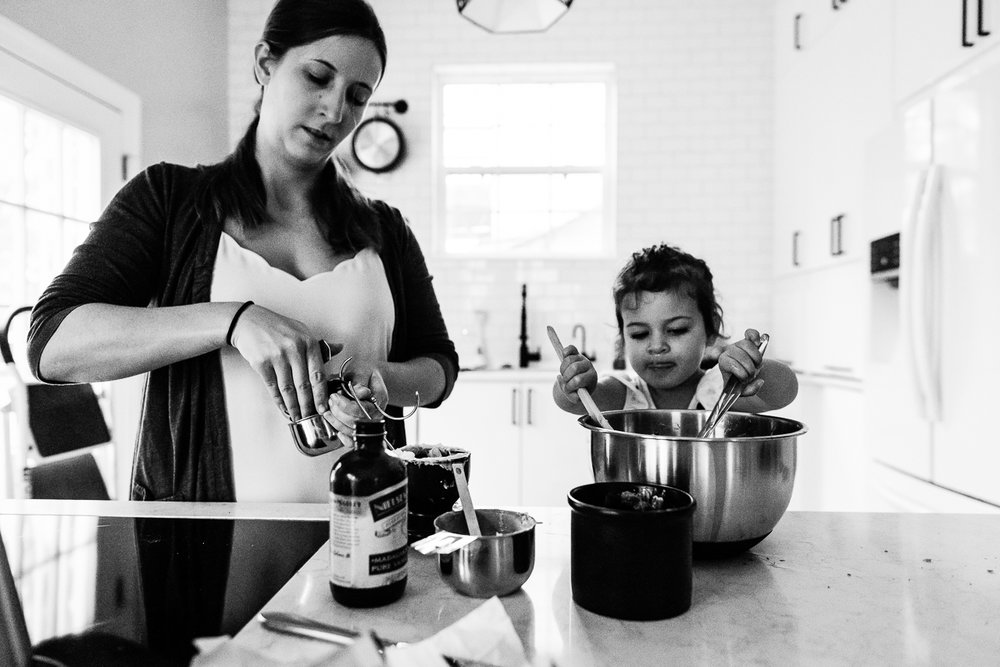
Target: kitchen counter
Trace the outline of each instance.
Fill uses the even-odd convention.
[[[535,570],[522,590],[501,600],[527,650],[538,664],[567,666],[689,663],[840,664],[973,664],[994,663],[1000,651],[996,612],[1000,599],[1000,517],[984,515],[830,513],[788,512],[770,536],[747,553],[724,561],[695,561],[692,609],[677,618],[650,622],[627,622],[603,617],[579,608],[572,602],[569,573],[569,508],[522,508],[538,520]],[[324,544],[263,606],[264,610],[297,612],[318,620],[359,629],[373,628],[384,636],[403,641],[418,641],[457,621],[483,602],[456,594],[437,578],[435,558],[411,552],[408,589],[401,601],[373,610],[350,610],[334,604],[328,588],[328,549]],[[211,504],[35,501],[0,501],[0,515],[70,514],[104,516],[185,517],[316,521],[326,518],[324,505]],[[326,644],[268,632],[252,619],[233,636],[236,644],[294,661],[330,652]]]
[[[1000,633],[996,613],[1000,600],[1000,518],[974,515],[826,513],[787,513],[770,536],[747,553],[724,561],[695,561],[692,608],[677,618],[651,622],[628,622],[602,617],[577,607],[571,599],[569,570],[570,528],[568,508],[524,508],[538,519],[535,571],[522,590],[501,600],[527,649],[537,664],[584,665],[753,664],[981,664],[995,661],[1000,652]],[[327,584],[328,552],[324,547],[264,608],[268,610],[294,611],[318,620],[358,629],[371,628],[385,636],[404,641],[420,640],[458,620],[482,602],[455,594],[437,577],[435,558],[411,552],[409,587],[401,601],[377,610],[349,610],[333,603]],[[315,642],[272,634],[251,621],[234,639],[246,647],[305,658],[325,649]]]

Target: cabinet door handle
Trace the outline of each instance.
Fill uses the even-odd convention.
[[[831,219],[830,230],[830,252],[832,256],[838,256],[843,254],[842,233],[842,226],[844,214],[839,214]]]
[[[961,29],[961,43],[963,47],[968,48],[974,46],[974,43],[968,40],[967,32],[968,10],[968,4],[969,0],[962,0],[962,7],[961,20],[962,24]]]
[[[988,36],[992,33],[984,27],[984,0],[978,0],[978,10],[977,31],[979,36]]]
[[[800,29],[802,16],[802,13],[797,13],[794,18],[793,39],[794,50],[801,50],[801,42],[800,38],[801,36]]]
[[[798,253],[799,239],[800,235],[800,231],[794,231],[792,234],[792,266],[797,267],[800,265]]]
[[[528,387],[526,397],[526,422],[528,426],[532,425],[532,410],[533,390]]]
[[[518,424],[517,415],[517,409],[518,389],[513,387],[511,398],[511,424],[516,426]]]

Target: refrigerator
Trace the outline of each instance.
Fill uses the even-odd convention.
[[[893,123],[869,142],[865,174],[865,227],[871,242],[869,324],[865,411],[866,444],[872,458],[876,492],[896,501],[897,509],[940,511],[1000,511],[1000,430],[994,417],[1000,411],[1000,219],[1000,52],[985,56],[901,107]]]

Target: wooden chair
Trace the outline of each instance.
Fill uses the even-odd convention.
[[[9,452],[8,460],[24,470],[24,497],[34,498],[81,499],[108,500],[109,495],[105,481],[93,453],[100,446],[111,447],[111,435],[97,395],[90,383],[54,385],[36,382],[26,363],[26,324],[31,307],[18,307],[11,313],[0,333],[0,352],[13,383],[10,402],[20,446],[11,444],[17,451]]]

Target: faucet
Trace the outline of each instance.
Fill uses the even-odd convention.
[[[586,340],[586,328],[581,322],[574,325],[572,332],[572,337],[575,339],[577,335],[577,331],[580,330],[580,341],[579,352],[586,358],[592,361],[596,360],[596,354],[592,355],[587,353]]]
[[[526,284],[522,284],[521,297],[522,295],[521,318],[521,323],[519,361],[520,368],[527,368],[530,361],[539,361],[541,357],[540,349],[537,349],[533,352],[529,351],[527,344],[526,301]]]
[[[574,325],[572,332],[572,338],[575,339],[577,335],[577,331],[579,330],[581,334],[579,352],[585,356],[586,356],[586,330],[584,324],[578,323]]]

